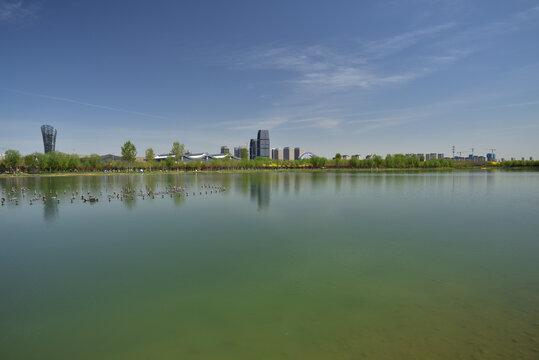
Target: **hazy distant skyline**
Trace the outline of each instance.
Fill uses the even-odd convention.
[[[339,152],[346,154],[450,152],[453,144],[457,152],[483,154],[494,147],[499,157],[539,156],[539,1],[331,1],[270,1],[199,1],[195,2],[147,1],[93,1],[89,2],[0,0],[0,152],[13,148],[25,153],[44,150],[39,126],[47,123],[58,129],[57,150],[70,153],[119,153],[124,140],[132,140],[141,156],[149,146],[158,154],[170,150],[173,141],[180,141],[193,151],[218,152],[221,145],[242,146],[261,129],[270,129],[271,147],[297,146],[325,157]]]

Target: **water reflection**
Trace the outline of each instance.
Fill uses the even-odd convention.
[[[46,222],[50,222],[55,220],[58,216],[59,214],[58,205],[58,201],[50,200],[46,200],[43,204],[43,217]]]
[[[259,210],[268,208],[270,203],[270,191],[271,191],[269,178],[271,174],[256,174],[259,176],[250,177],[250,194],[251,200],[257,201],[258,208]]]
[[[433,198],[442,198],[458,201],[462,199],[470,200],[477,196],[494,195],[499,191],[499,181],[511,176],[510,173],[478,171],[460,172],[447,172],[348,173],[336,172],[332,173],[266,172],[231,174],[214,173],[184,174],[77,176],[0,178],[0,187],[3,197],[14,201],[6,201],[4,208],[10,208],[16,206],[43,206],[43,218],[47,221],[51,221],[59,217],[60,207],[77,206],[90,206],[82,200],[91,196],[99,198],[98,206],[114,203],[131,210],[142,204],[155,204],[159,201],[166,200],[173,202],[175,207],[180,207],[194,199],[202,201],[219,197],[223,199],[232,198],[251,200],[258,210],[268,209],[277,198],[286,198],[292,196],[310,196],[325,191],[330,191],[338,198],[365,197],[369,193],[377,194],[392,193],[393,199],[406,196],[429,201]]]

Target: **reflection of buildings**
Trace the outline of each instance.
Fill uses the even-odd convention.
[[[263,209],[269,207],[270,199],[270,189],[268,181],[260,176],[255,176],[251,178],[250,195],[252,200],[256,200],[258,205],[258,209]]]
[[[58,203],[52,200],[48,200],[44,202],[44,220],[47,221],[51,221],[55,220],[58,216]]]
[[[55,146],[57,131],[56,129],[49,125],[42,125],[41,128],[44,146],[44,153],[48,153],[54,151],[55,151]]]

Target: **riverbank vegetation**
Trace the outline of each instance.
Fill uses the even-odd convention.
[[[425,161],[415,157],[406,157],[400,154],[388,155],[384,158],[377,156],[362,160],[355,158],[347,160],[340,158],[328,159],[321,157],[314,157],[309,159],[289,161],[275,160],[264,158],[234,160],[227,158],[204,162],[196,160],[186,162],[177,160],[178,156],[171,156],[159,162],[153,160],[153,150],[147,151],[145,159],[141,161],[134,160],[132,148],[128,157],[129,158],[115,161],[110,159],[103,162],[99,155],[93,154],[82,158],[75,154],[68,154],[56,151],[45,154],[37,153],[21,156],[18,151],[12,150],[6,151],[4,158],[0,163],[0,173],[25,173],[32,174],[65,172],[66,173],[95,172],[122,172],[135,171],[139,172],[158,171],[230,170],[277,169],[390,169],[439,169],[484,167],[495,168],[527,168],[532,167],[539,168],[539,161],[508,161],[500,163],[484,163],[456,162],[449,159],[432,159]]]

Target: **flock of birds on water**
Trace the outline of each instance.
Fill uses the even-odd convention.
[[[117,192],[118,191],[99,191],[99,195],[92,195],[90,191],[82,191],[76,190],[72,191],[69,200],[73,204],[77,199],[85,203],[97,203],[101,197],[109,202],[116,200],[122,201],[127,200],[133,200],[137,197],[143,200],[170,197],[170,198],[184,196],[184,197],[217,194],[222,193],[226,191],[226,187],[219,185],[210,185],[202,184],[200,188],[195,190],[187,187],[167,185],[163,191],[155,191],[149,188],[137,190],[131,187],[127,187]],[[1,207],[8,203],[12,203],[16,205],[26,201],[31,205],[37,202],[41,202],[45,203],[49,201],[60,203],[60,197],[57,191],[50,190],[48,194],[35,190],[31,192],[30,188],[22,187],[19,189],[13,187],[9,190],[2,190],[2,196],[0,200]],[[62,195],[68,195],[68,191],[64,190]]]

